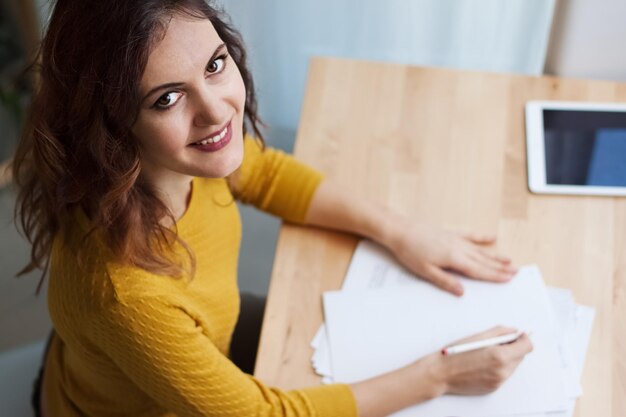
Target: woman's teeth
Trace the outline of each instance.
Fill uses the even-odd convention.
[[[219,133],[215,135],[203,140],[199,142],[196,143],[199,145],[204,145],[216,143],[218,142],[226,136],[228,128],[228,126],[227,126]]]

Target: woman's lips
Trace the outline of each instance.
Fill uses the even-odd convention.
[[[214,152],[219,150],[226,146],[230,141],[232,137],[232,127],[230,121],[227,126],[220,132],[212,136],[201,141],[199,141],[190,145],[195,149],[205,152]]]

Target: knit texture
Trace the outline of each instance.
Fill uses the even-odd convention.
[[[350,387],[340,384],[286,392],[268,387],[252,376],[244,374],[228,358],[229,345],[239,311],[239,294],[237,286],[237,261],[241,236],[241,223],[234,197],[292,222],[302,223],[314,191],[321,181],[321,175],[281,152],[269,148],[262,152],[256,140],[246,137],[243,164],[232,180],[194,178],[189,208],[177,224],[178,233],[194,252],[198,264],[193,280],[156,275],[140,269],[117,264],[97,233],[84,237],[90,223],[82,212],[77,212],[75,226],[70,234],[55,238],[51,259],[49,294],[49,309],[57,335],[52,342],[46,364],[45,389],[50,417],[97,416],[239,416],[357,416],[356,407]],[[75,261],[78,246],[87,252],[87,267],[79,268]]]

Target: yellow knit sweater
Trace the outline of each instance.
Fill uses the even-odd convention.
[[[321,179],[319,174],[279,151],[268,149],[263,153],[255,140],[246,138],[244,159],[237,182],[231,189],[225,179],[193,179],[191,199],[187,211],[177,224],[178,233],[194,252],[197,260],[197,271],[194,280],[168,278],[116,263],[96,233],[83,241],[89,222],[82,212],[78,213],[73,233],[56,238],[52,250],[48,302],[57,336],[52,341],[46,365],[45,389],[50,417],[97,416],[239,416],[355,416],[357,412],[350,387],[339,384],[287,392],[267,387],[255,378],[242,372],[228,359],[229,345],[239,311],[239,296],[236,277],[241,228],[239,213],[232,197],[293,222],[303,222],[310,200]],[[88,252],[87,270],[77,267],[75,252],[80,245]]]

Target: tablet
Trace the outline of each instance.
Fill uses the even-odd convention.
[[[626,104],[548,101],[531,101],[526,104],[526,128],[528,171],[528,180],[530,191],[538,193],[592,195],[626,196]]]

